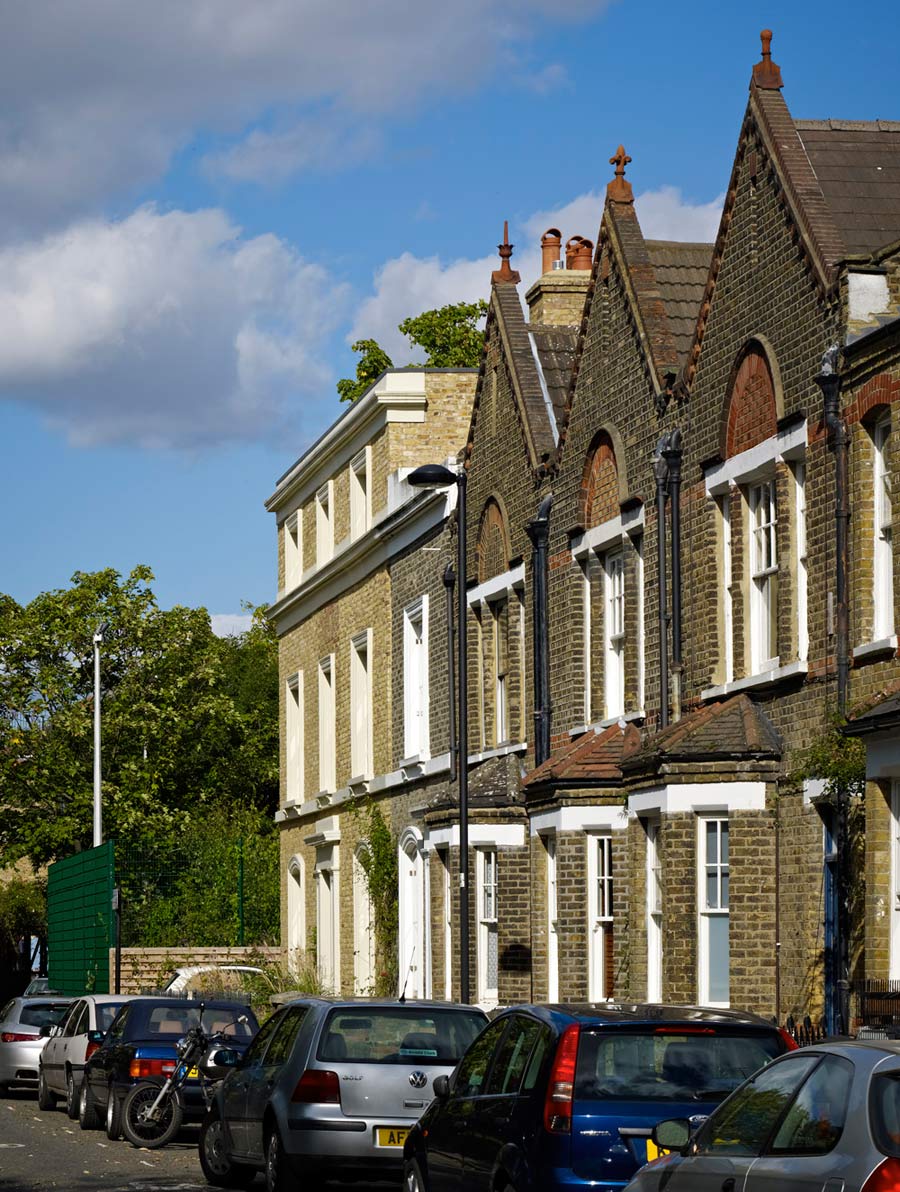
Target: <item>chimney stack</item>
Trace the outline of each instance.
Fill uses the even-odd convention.
[[[565,263],[560,258],[561,234],[558,228],[549,228],[541,239],[542,275],[526,292],[530,323],[535,325],[577,327],[580,323],[592,268],[593,243],[580,236],[571,237],[565,247]]]

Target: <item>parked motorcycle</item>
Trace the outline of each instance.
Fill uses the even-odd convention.
[[[143,1081],[134,1085],[125,1097],[122,1108],[122,1130],[129,1143],[138,1148],[157,1149],[163,1147],[177,1135],[183,1120],[182,1090],[189,1079],[199,1078],[204,1104],[208,1107],[216,1086],[233,1068],[239,1057],[238,1053],[229,1047],[225,1031],[207,1033],[202,1027],[204,1006],[201,1002],[197,1025],[189,1029],[176,1045],[178,1061],[173,1072],[162,1085],[155,1082]],[[247,1015],[240,1015],[230,1026],[248,1023]]]

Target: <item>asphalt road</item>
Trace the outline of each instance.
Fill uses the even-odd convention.
[[[201,1173],[197,1156],[197,1127],[186,1127],[175,1142],[158,1151],[138,1150],[125,1141],[109,1142],[103,1130],[83,1132],[77,1122],[70,1122],[63,1109],[43,1113],[37,1108],[36,1094],[13,1091],[0,1098],[0,1192],[43,1192],[67,1190],[80,1192],[211,1192]],[[262,1189],[262,1178],[257,1176],[256,1187]]]

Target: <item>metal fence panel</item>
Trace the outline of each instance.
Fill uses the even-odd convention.
[[[114,884],[114,844],[109,841],[97,847],[51,864],[48,871],[48,972],[51,988],[65,994],[78,995],[87,990],[98,993],[109,993],[109,950],[113,936],[112,896]]]

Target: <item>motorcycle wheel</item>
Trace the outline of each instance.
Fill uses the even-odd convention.
[[[147,1119],[147,1112],[159,1093],[159,1085],[142,1083],[132,1087],[126,1096],[122,1108],[122,1128],[126,1138],[136,1148],[156,1149],[163,1147],[175,1137],[181,1127],[183,1114],[180,1106],[174,1096],[170,1096],[160,1107],[155,1119]]]
[[[225,1188],[247,1188],[255,1179],[255,1170],[234,1162],[230,1159],[225,1148],[222,1122],[219,1116],[207,1116],[201,1126],[199,1141],[199,1156],[200,1164],[207,1182],[213,1186]]]

